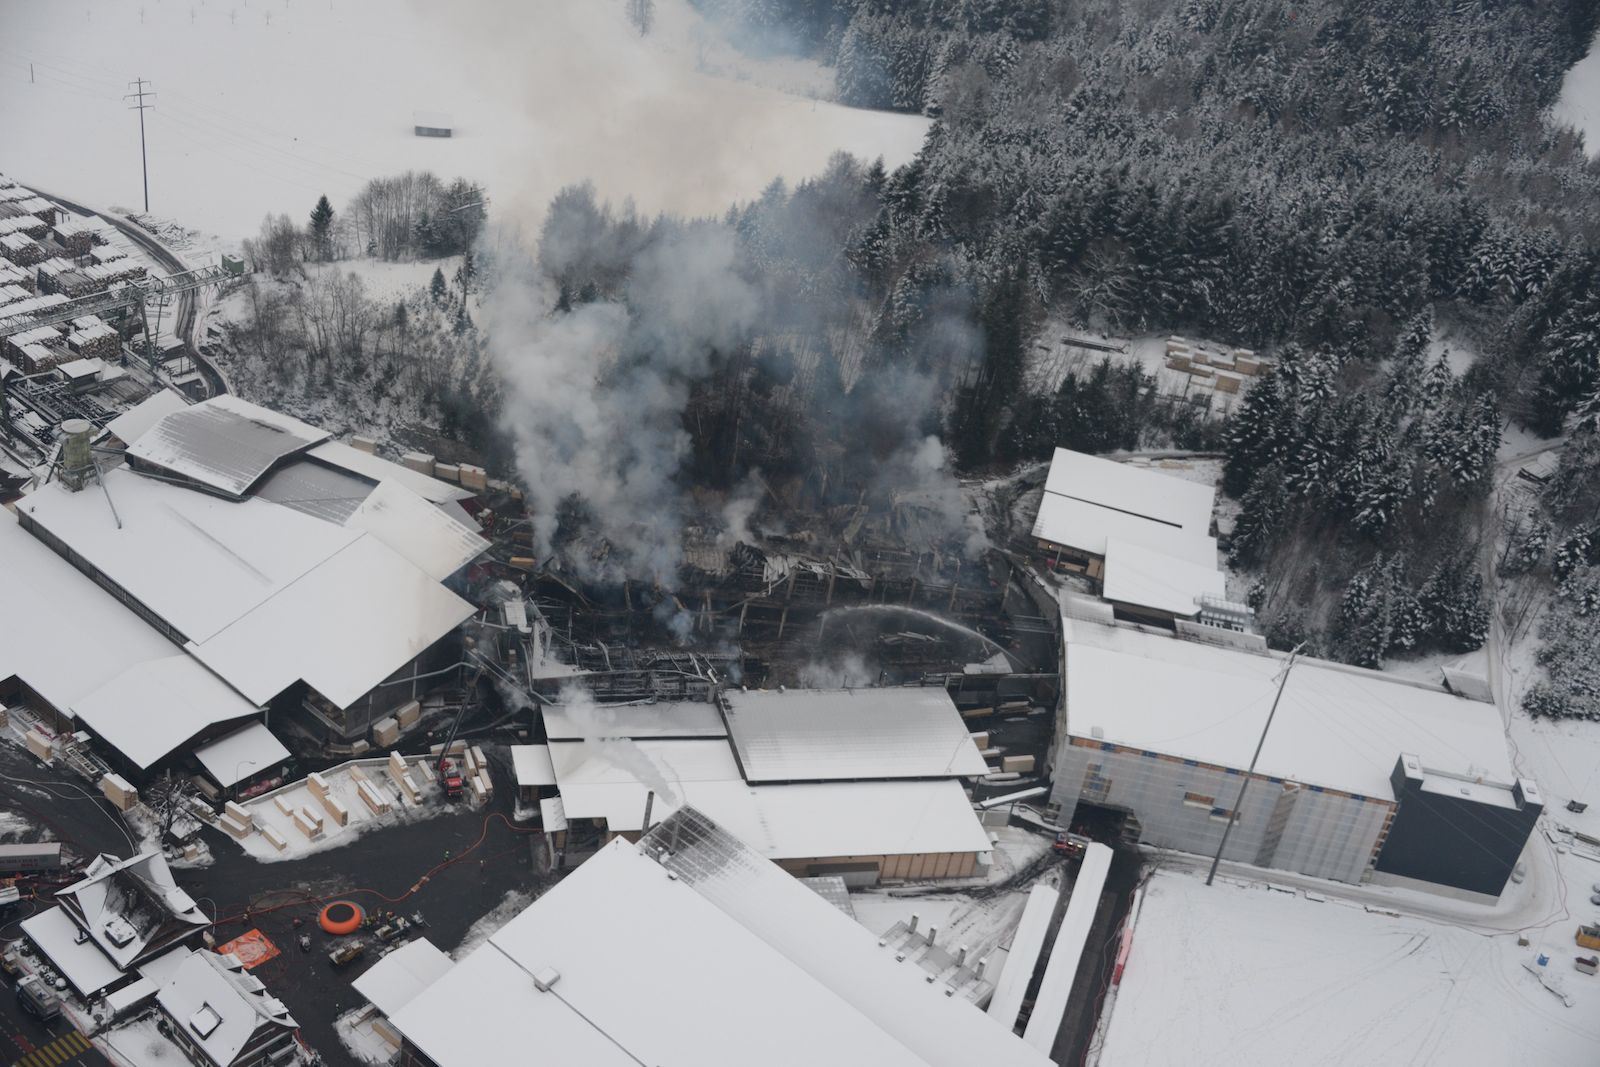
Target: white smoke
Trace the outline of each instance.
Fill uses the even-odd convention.
[[[590,754],[628,773],[668,805],[677,806],[679,797],[668,780],[676,777],[669,765],[659,765],[633,739],[617,736],[617,715],[614,709],[596,702],[586,688],[576,684],[563,687],[560,703],[570,711],[572,720],[579,725]]]
[[[797,680],[802,687],[818,689],[859,688],[872,686],[878,678],[867,666],[863,657],[858,653],[846,652],[839,659],[831,661],[813,661],[802,666],[797,673]]]
[[[721,509],[723,528],[718,537],[719,547],[730,547],[741,542],[749,543],[754,540],[750,521],[762,502],[765,491],[761,481],[759,469],[751,472],[730,496]]]
[[[515,441],[518,466],[530,500],[538,552],[551,552],[563,502],[574,497],[621,558],[607,560],[601,574],[673,581],[681,554],[682,506],[676,478],[690,442],[680,423],[693,381],[706,373],[712,353],[741,344],[756,321],[760,304],[755,290],[734,270],[735,250],[732,232],[712,223],[677,227],[633,258],[624,302],[583,303],[568,313],[551,314],[558,295],[525,253],[493,265],[499,280],[483,303],[483,326],[492,355],[509,389],[504,412]]]

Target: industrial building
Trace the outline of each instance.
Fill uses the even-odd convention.
[[[597,1066],[651,1064],[739,1065],[862,1064],[913,1067],[1046,1067],[1051,1061],[986,1016],[942,978],[904,961],[853,920],[693,808],[680,809],[636,844],[616,840],[431,983],[407,997],[389,1021],[404,1039],[398,1062],[409,1067],[446,1067],[504,1061],[507,1050],[535,1041],[540,1061]]]
[[[799,876],[842,875],[850,882],[965,877],[983,872],[992,845],[973,811],[963,782],[989,770],[950,697],[942,687],[893,687],[852,690],[726,691],[720,704],[685,702],[612,707],[585,701],[544,708],[548,748],[530,745],[514,754],[520,787],[549,810],[559,804],[559,825],[547,813],[545,829],[568,862],[621,835],[633,838],[678,807],[692,804],[761,854]]]
[[[1115,610],[1117,617],[1171,628],[1178,620],[1195,621],[1207,605],[1226,601],[1224,577],[1218,567],[1217,542],[1210,532],[1215,494],[1213,487],[1148,468],[1121,463],[1064,449],[1055,450],[1033,532],[1036,546],[1054,568],[1085,575]]]
[[[5,581],[0,583],[0,702],[12,709],[26,708],[57,733],[83,730],[100,739],[105,755],[120,772],[135,780],[199,745],[205,750],[230,739],[247,738],[250,750],[237,756],[227,768],[217,767],[219,788],[229,788],[241,778],[268,774],[286,753],[281,743],[260,727],[261,711],[143,621],[135,612],[9,519],[0,518],[0,557],[7,561]]]
[[[472,493],[439,483],[437,504],[411,490],[420,475],[370,455],[363,474],[307,454],[326,442],[324,432],[229,396],[187,407],[159,395],[107,426],[127,447],[127,464],[98,474],[100,485],[83,492],[64,477],[46,484],[18,504],[20,526],[105,589],[207,671],[188,679],[196,701],[214,709],[235,696],[241,716],[262,707],[289,716],[313,734],[337,741],[366,738],[375,724],[422,691],[416,679],[453,662],[452,634],[475,609],[445,584],[488,546],[458,502]],[[389,477],[372,478],[375,464]]]
[[[140,981],[143,967],[173,950],[186,951],[211,923],[193,899],[178,887],[161,852],[152,850],[123,860],[104,854],[90,863],[78,881],[55,892],[56,905],[20,922],[21,930],[35,950],[68,982],[74,992],[85,1000],[108,996]]]
[[[222,793],[276,778],[290,753],[270,728],[295,724],[314,739],[343,745],[368,737],[390,712],[426,692],[429,672],[457,661],[454,631],[475,609],[450,588],[487,545],[463,506],[475,494],[325,439],[318,431],[232,398],[193,407],[164,391],[108,423],[97,470],[63,471],[15,504],[16,523],[0,522],[0,551],[11,565],[0,588],[0,703],[37,722],[44,749],[71,748],[74,733],[95,741],[96,759],[136,784],[162,768],[185,762]],[[110,445],[143,443],[136,467],[122,463]],[[181,436],[194,450],[186,455],[171,444]]]
[[[1129,834],[1149,845],[1205,855],[1215,852],[1232,818],[1225,859],[1345,882],[1414,886],[1481,901],[1500,894],[1543,807],[1537,786],[1513,772],[1500,716],[1493,704],[1465,698],[1442,688],[1337,663],[1301,658],[1288,670],[1285,657],[1207,644],[1125,625],[1106,626],[1065,617],[1065,695],[1058,730],[1052,799],[1069,822],[1080,804],[1122,813]],[[1262,746],[1241,810],[1232,810],[1258,743]],[[1282,678],[1282,694],[1269,730],[1265,728]]]

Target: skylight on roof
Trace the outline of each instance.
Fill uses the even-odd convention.
[[[189,1026],[202,1038],[207,1038],[220,1026],[221,1018],[220,1014],[208,1004],[202,1004],[201,1008],[189,1019]]]

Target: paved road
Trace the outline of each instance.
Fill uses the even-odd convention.
[[[17,1011],[18,1019],[0,1017],[0,1054],[12,1067],[108,1067],[110,1061],[78,1030],[69,1028],[56,1035],[42,1029],[34,1038],[9,1031],[14,1022],[34,1023]],[[56,1022],[55,1026],[59,1028],[64,1025]]]
[[[108,1060],[94,1048],[88,1039],[63,1018],[57,1018],[43,1024],[23,1011],[15,994],[12,980],[8,978],[0,986],[0,1064],[16,1067],[99,1067],[110,1064]]]
[[[334,970],[325,956],[333,941],[314,927],[320,904],[309,899],[345,895],[370,911],[390,908],[404,916],[419,911],[428,925],[423,935],[448,952],[461,943],[474,922],[503,902],[510,891],[531,895],[546,883],[536,858],[540,837],[515,831],[508,823],[513,801],[506,769],[497,765],[497,797],[486,809],[452,808],[423,821],[366,832],[348,845],[297,859],[264,864],[247,856],[225,835],[206,831],[216,859],[208,868],[175,870],[179,884],[220,920],[215,932],[220,943],[256,927],[281,951],[253,972],[290,1008],[307,1043],[321,1053],[328,1065],[357,1065],[336,1038],[334,1019],[366,1002],[349,984],[379,957],[375,945],[343,970]],[[0,780],[8,781],[0,806],[48,828],[80,860],[102,850],[126,856],[130,848],[104,800],[75,793],[83,784],[64,771],[40,767],[29,755],[10,744],[0,744]],[[303,954],[295,945],[300,931],[311,932],[312,950]],[[458,861],[422,881],[422,876],[449,856]],[[0,1042],[0,1067],[11,1063],[12,1050]],[[0,928],[0,937],[15,938],[15,927]]]

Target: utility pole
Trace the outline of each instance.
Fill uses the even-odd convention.
[[[1224,850],[1232,830],[1240,815],[1242,803],[1279,703],[1296,658],[1304,645],[1300,644],[1292,650],[1278,679],[1278,687],[1256,748],[1241,784],[1216,853],[1211,864],[1205,884],[1210,887],[1215,876]]]
[[[145,122],[144,113],[147,108],[155,106],[145,102],[146,96],[155,99],[155,93],[144,87],[154,84],[140,78],[128,85],[136,90],[124,95],[125,100],[132,99],[138,101],[129,107],[139,112],[141,143],[141,159],[144,193],[144,209],[147,214],[149,210],[147,156],[145,138]]]

